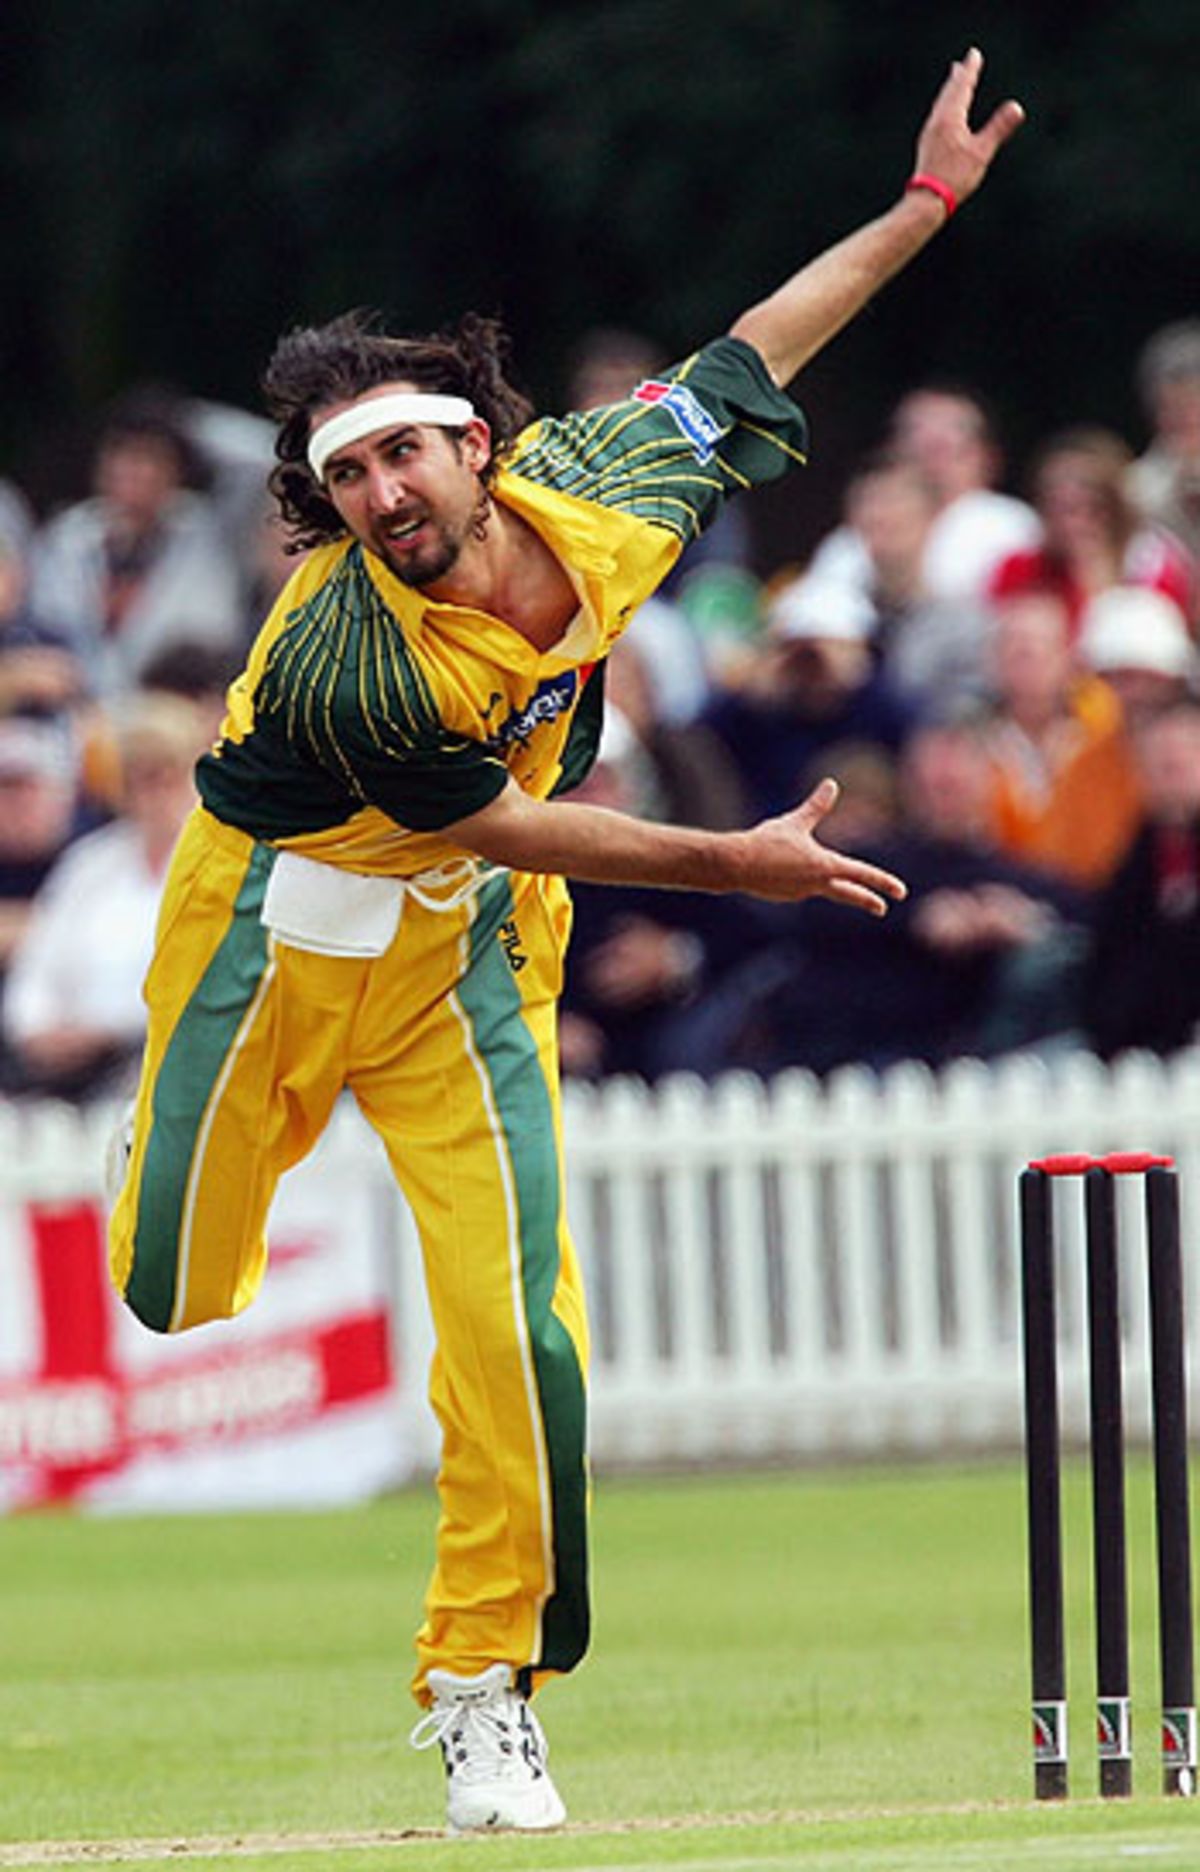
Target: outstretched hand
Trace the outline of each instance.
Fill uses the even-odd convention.
[[[984,62],[982,52],[972,47],[961,60],[954,61],[918,137],[915,171],[936,176],[950,188],[960,204],[979,187],[997,153],[1026,119],[1024,108],[1013,98],[998,105],[980,128],[973,131],[969,120]]]
[[[890,902],[903,900],[907,893],[902,880],[877,866],[822,845],[816,837],[817,829],[836,803],[840,791],[835,780],[824,778],[801,804],[782,815],[762,822],[743,835],[742,861],[746,869],[737,887],[755,897],[784,902],[819,896],[879,916],[885,915]]]

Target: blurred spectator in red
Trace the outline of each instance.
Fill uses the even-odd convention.
[[[1200,319],[1187,319],[1164,327],[1149,339],[1137,364],[1137,384],[1152,431],[1148,447],[1129,469],[1129,494],[1142,517],[1176,535],[1200,563]]]
[[[1153,589],[1172,599],[1188,621],[1194,615],[1196,566],[1181,541],[1158,525],[1142,522],[1128,491],[1132,453],[1120,437],[1104,428],[1078,427],[1057,433],[1040,448],[1033,472],[1034,498],[1045,529],[1042,546],[1013,554],[997,567],[990,589],[994,600],[1031,587],[1060,590],[1067,603],[1073,630],[1077,629],[1087,602],[1113,587],[1125,584]]]
[[[116,821],[75,841],[51,869],[35,899],[24,933],[11,961],[4,1002],[5,1038],[19,1069],[11,1089],[68,1097],[86,1097],[118,1091],[139,1057],[146,1021],[141,989],[151,952],[163,876],[171,850],[194,800],[193,767],[204,744],[194,708],[173,696],[142,694],[131,699],[117,721],[121,811]]]
[[[871,646],[876,614],[867,596],[849,587],[808,574],[777,591],[769,608],[769,637],[743,669],[739,686],[715,697],[701,719],[718,740],[739,777],[744,795],[740,822],[747,824],[790,808],[806,795],[806,780],[823,749],[848,741],[869,743],[894,753],[903,743],[915,719],[913,706],[901,697],[876,665]]]
[[[240,643],[241,621],[239,573],[210,500],[196,489],[204,470],[176,406],[155,395],[133,395],[112,409],[103,428],[95,459],[93,496],[61,512],[40,530],[33,547],[32,604],[40,620],[66,637],[79,654],[94,692],[105,699],[128,692],[151,655],[181,636],[199,636],[220,646]]]
[[[1044,862],[1062,870],[1072,842],[1059,823],[1064,790],[1072,795],[1071,771],[1088,749],[1117,730],[1121,711],[1116,692],[1095,672],[1079,664],[1072,651],[1068,604],[1058,590],[1033,588],[1004,599],[998,606],[990,641],[991,702],[984,736],[992,767],[995,836],[1001,849],[1034,862]],[[1088,882],[1086,864],[1081,873],[1068,861],[1064,873]],[[1100,813],[1103,804],[1096,798],[1091,811]]]
[[[924,549],[923,588],[927,598],[954,602],[983,599],[997,564],[1011,553],[1034,546],[1041,537],[1041,523],[1028,504],[998,489],[1004,463],[992,416],[981,397],[963,386],[930,383],[910,391],[895,407],[888,430],[888,450],[912,465],[932,492],[936,510]],[[820,544],[810,570],[868,591],[872,575],[866,545],[855,528],[847,522]]]
[[[1143,723],[1134,738],[1143,791],[1143,808],[1131,847],[1099,900],[1083,991],[1083,1021],[1087,1042],[1105,1059],[1137,1047],[1166,1055],[1195,1042],[1200,1021],[1200,704],[1192,696],[1172,704]]]

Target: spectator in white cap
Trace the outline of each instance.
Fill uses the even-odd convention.
[[[903,699],[877,665],[873,649],[876,613],[868,598],[855,586],[809,574],[781,588],[769,606],[767,639],[743,672],[737,690],[731,688],[711,705],[703,718],[735,765],[744,789],[744,823],[783,811],[801,797],[819,755],[836,744],[869,744],[894,755],[902,746],[915,719],[914,705]]]
[[[861,644],[870,640],[876,625],[875,608],[868,595],[846,582],[809,573],[792,581],[777,591],[770,608],[770,622],[777,635],[791,639],[815,639]]]
[[[1197,678],[1197,657],[1181,610],[1170,598],[1149,588],[1116,585],[1097,596],[1084,611],[1076,652],[1084,666],[1103,678],[1119,699],[1119,717],[1111,729],[1085,748],[1059,783],[1053,810],[1042,827],[1037,857],[1062,875],[1095,888],[1108,882],[1133,836],[1142,811],[1143,791],[1134,738],[1146,721],[1187,694]]]
[[[1078,649],[1081,660],[1117,689],[1127,715],[1156,707],[1177,697],[1182,686],[1195,682],[1198,671],[1196,651],[1180,606],[1164,594],[1145,587],[1116,586],[1096,596],[1084,613]]]

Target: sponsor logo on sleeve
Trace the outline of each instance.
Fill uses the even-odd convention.
[[[662,407],[672,418],[701,464],[707,464],[712,458],[718,444],[727,430],[701,403],[689,387],[682,383],[646,380],[633,393],[636,400]]]

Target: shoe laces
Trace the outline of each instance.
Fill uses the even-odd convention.
[[[410,1745],[418,1751],[441,1745],[447,1772],[465,1781],[498,1779],[519,1775],[537,1778],[545,1773],[546,1745],[540,1723],[523,1697],[507,1686],[494,1685],[438,1697],[410,1733]]]

